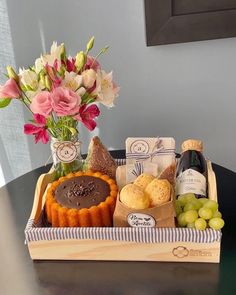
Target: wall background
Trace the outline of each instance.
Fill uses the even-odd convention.
[[[144,5],[142,0],[72,0],[68,1],[58,0],[7,0],[7,8],[16,67],[30,65],[45,50],[49,51],[52,41],[64,42],[69,52],[73,54],[84,47],[90,36],[94,35],[96,39],[94,54],[102,47],[109,44],[111,49],[99,60],[106,70],[114,69],[114,78],[121,88],[120,95],[117,100],[116,107],[109,111],[102,107],[102,114],[98,121],[99,130],[96,131],[108,147],[112,149],[124,148],[125,139],[129,136],[173,136],[176,140],[177,152],[182,141],[189,137],[202,139],[205,147],[205,153],[211,160],[232,170],[236,171],[236,136],[234,131],[236,124],[236,38],[207,41],[150,47],[146,47],[145,33]],[[34,145],[32,138],[27,137],[27,142],[31,159],[31,169],[44,164],[50,154],[48,146]],[[89,137],[82,129],[83,150],[86,151]],[[26,172],[22,166],[22,173]]]

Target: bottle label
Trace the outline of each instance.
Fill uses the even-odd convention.
[[[206,180],[205,176],[198,172],[192,169],[187,169],[177,177],[176,182],[176,195],[184,194],[189,193],[193,193],[197,195],[207,196],[206,195]]]

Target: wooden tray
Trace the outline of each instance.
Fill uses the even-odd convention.
[[[133,228],[129,227],[117,228],[52,228],[44,225],[44,213],[45,193],[48,185],[52,180],[52,172],[40,176],[37,183],[35,193],[33,206],[31,214],[25,230],[26,241],[31,258],[35,260],[108,260],[131,261],[163,261],[186,262],[206,262],[219,263],[220,256],[221,231],[207,229],[203,231],[199,231],[195,229],[181,228]],[[217,200],[217,192],[215,175],[210,162],[208,162],[208,190],[210,199]]]

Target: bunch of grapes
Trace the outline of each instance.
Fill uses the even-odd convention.
[[[176,201],[176,212],[178,224],[179,227],[195,228],[199,230],[203,230],[209,227],[216,230],[220,230],[224,225],[224,220],[222,219],[222,215],[218,210],[218,204],[216,201],[210,200],[206,198],[201,198],[197,199],[194,194],[190,193],[188,194],[180,195]]]

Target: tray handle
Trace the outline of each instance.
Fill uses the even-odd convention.
[[[208,193],[209,199],[213,200],[217,202],[218,202],[217,195],[217,189],[216,178],[214,170],[213,170],[211,161],[207,160],[208,177]]]
[[[49,171],[49,173],[43,174],[39,177],[37,182],[35,192],[33,205],[32,210],[30,215],[30,219],[33,219],[36,224],[40,216],[42,209],[42,204],[43,196],[48,185],[50,183],[53,181],[53,177],[54,177],[53,171]]]

